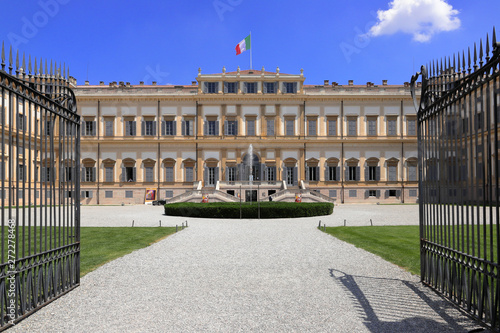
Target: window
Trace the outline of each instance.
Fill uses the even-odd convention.
[[[397,181],[397,165],[389,165],[388,168],[388,181]]]
[[[105,191],[105,198],[113,198],[113,191]]]
[[[95,182],[95,168],[93,167],[84,167],[83,170],[84,174],[83,175],[83,181],[86,182]]]
[[[208,180],[208,185],[215,185],[217,180],[216,177],[216,168],[214,167],[209,167],[207,168],[208,176],[206,180],[207,182]]]
[[[176,122],[172,120],[164,120],[162,124],[162,135],[169,136],[175,136],[176,134]]]
[[[368,190],[368,196],[371,197],[377,197],[377,190]]]
[[[112,182],[114,181],[113,168],[112,166],[108,167],[105,167],[105,181],[108,182]]]
[[[113,122],[112,120],[109,120],[105,121],[105,136],[112,136],[114,135],[113,130]]]
[[[377,134],[377,118],[375,117],[368,117],[367,126],[368,124],[368,136],[376,136]]]
[[[275,134],[275,123],[274,119],[267,119],[267,135],[270,136],[274,136]]]
[[[184,120],[182,123],[182,135],[189,136],[193,136],[194,134],[193,127],[194,121],[192,120]]]
[[[396,136],[397,134],[397,119],[393,117],[387,119],[387,135],[390,136]]]
[[[124,167],[123,174],[123,181],[126,182],[135,182],[136,180],[136,171],[135,167]]]
[[[351,136],[357,136],[357,118],[355,117],[348,117],[348,135]]]
[[[274,82],[265,82],[264,85],[264,93],[273,94],[277,93],[276,92],[276,83]]]
[[[53,173],[53,168],[49,167],[42,167],[41,172],[41,181],[43,182],[47,182],[52,181],[52,176],[54,172]]]
[[[194,178],[193,175],[193,167],[186,167],[185,170],[185,181],[188,182],[192,182]]]
[[[347,169],[347,177],[346,177],[348,181],[357,181],[358,179],[357,175],[357,171],[358,167],[356,166],[348,166]]]
[[[339,180],[337,174],[337,170],[338,170],[336,166],[327,166],[327,179],[325,180],[332,181],[337,181]]]
[[[397,195],[397,190],[388,190],[388,196],[391,197],[396,197]]]
[[[276,172],[276,167],[274,166],[269,166],[267,167],[266,168],[266,173],[265,175],[266,179],[264,180],[269,181],[275,181],[276,179],[275,170]]]
[[[174,182],[174,167],[172,166],[166,166],[165,169],[165,181],[168,182]]]
[[[166,198],[172,198],[173,196],[173,191],[171,190],[166,190],[165,195]]]
[[[208,120],[205,124],[205,135],[215,136],[218,135],[218,121],[212,120]]]
[[[417,181],[417,164],[415,163],[408,163],[408,181]]]
[[[329,190],[329,197],[337,197],[337,190]]]
[[[253,94],[257,92],[257,83],[255,82],[245,82],[244,84],[246,88],[246,93]]]
[[[18,179],[19,181],[23,181],[25,180],[26,172],[26,166],[24,165],[18,165]]]
[[[218,93],[218,82],[207,82],[205,83],[206,87],[206,91],[204,92],[212,94]]]
[[[286,135],[289,136],[293,136],[295,135],[294,126],[294,120],[292,119],[287,119],[286,121],[285,119],[286,131]]]
[[[368,166],[367,169],[368,176],[366,180],[365,178],[366,181],[378,181],[379,179],[379,170],[377,166]]]
[[[44,123],[46,123],[45,131],[45,135],[50,136],[48,135],[52,135],[52,132],[53,122],[49,120],[48,120]],[[86,122],[84,121],[83,131],[83,135],[95,135],[95,133],[93,134],[86,134]]]
[[[145,181],[148,182],[153,182],[154,180],[154,167],[152,166],[146,166],[145,169]]]
[[[317,120],[315,119],[309,119],[308,122],[308,135],[311,136],[316,136],[317,134]]]
[[[133,120],[126,120],[125,123],[125,136],[135,136],[136,134],[136,122]]]
[[[227,169],[227,173],[226,177],[227,181],[232,182],[234,182],[236,179],[236,168],[234,167],[228,167]]]
[[[297,93],[297,83],[295,82],[285,82],[284,85],[284,89],[283,93],[293,94]]]
[[[328,119],[328,135],[331,136],[336,136],[337,134],[337,120],[335,119]]]
[[[255,130],[255,120],[253,119],[247,119],[247,135],[250,136],[254,136],[256,135]]]
[[[86,136],[95,136],[96,134],[96,125],[95,121],[84,121],[83,124],[83,135]],[[47,125],[47,131],[48,129],[50,133],[51,132],[50,127],[51,129],[51,124],[49,121]]]
[[[93,191],[82,191],[81,194],[81,198],[92,198],[93,196]]]
[[[417,197],[417,190],[415,189],[410,189],[409,192],[409,197]]]
[[[151,120],[147,120],[142,122],[142,135],[145,136],[152,136],[156,135],[156,122]]]
[[[17,129],[21,131],[25,130],[26,128],[26,116],[22,114],[18,114],[17,121]]]
[[[286,177],[287,185],[292,185],[293,187],[296,183],[297,174],[296,167],[286,167]]]
[[[224,87],[225,93],[237,93],[237,83],[235,82],[224,82]]]
[[[226,121],[225,130],[225,135],[236,136],[237,134],[237,121],[233,120],[228,120],[230,121]]]
[[[410,117],[407,122],[407,135],[410,136],[416,136],[416,119],[411,119]]]
[[[354,198],[357,197],[357,190],[349,190],[349,196],[350,198]]]
[[[308,168],[307,166],[307,171],[308,175],[307,180],[312,181],[318,181],[319,179],[319,167],[315,166],[309,166]]]
[[[69,166],[66,166],[64,169],[65,175],[64,173],[63,181],[69,182],[73,180],[73,167]]]
[[[126,191],[125,192],[125,198],[133,198],[133,191],[128,190]]]

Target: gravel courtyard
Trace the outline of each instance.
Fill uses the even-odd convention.
[[[465,332],[480,327],[419,283],[419,278],[371,254],[323,233],[316,228],[320,219],[329,226],[342,225],[345,218],[347,225],[370,225],[370,217],[375,225],[418,224],[418,206],[339,205],[332,216],[311,218],[267,220],[211,220],[187,218],[190,227],[149,247],[132,253],[109,263],[82,278],[80,287],[45,307],[13,328],[9,332]],[[163,226],[179,225],[187,219],[163,216],[162,207],[140,206],[82,207],[82,226],[130,226],[133,219],[135,226],[157,226],[161,219]]]

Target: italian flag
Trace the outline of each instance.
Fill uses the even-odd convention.
[[[251,39],[250,35],[243,40],[237,44],[235,49],[236,51],[236,55],[238,55],[245,51],[250,49],[251,47]]]

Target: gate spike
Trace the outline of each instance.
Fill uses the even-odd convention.
[[[15,67],[16,65],[15,71],[17,75],[19,72],[19,50],[17,50],[16,53],[16,60]]]
[[[22,66],[22,71],[23,75],[26,74],[26,63],[25,58],[25,54],[23,51]]]
[[[462,71],[464,75],[466,71],[465,53],[465,50],[463,50],[462,55],[462,69],[463,67]]]
[[[452,57],[448,56],[448,71],[451,76],[453,68],[451,66],[451,58]]]
[[[490,52],[489,40],[489,36],[487,32],[486,43],[486,61],[488,62],[490,58],[489,54]]]
[[[1,68],[4,72],[5,68],[5,54],[4,45],[4,41],[2,41],[1,59]]]
[[[483,50],[482,37],[480,40],[479,56],[480,61],[479,61],[481,68],[483,64]]]
[[[63,69],[62,74],[64,79],[65,78],[66,80],[65,73],[66,75],[66,70],[65,61],[63,64]]]
[[[457,53],[457,71],[456,71],[459,75],[460,73],[461,66],[460,59],[460,55],[461,54]]]
[[[38,71],[37,64],[37,60],[35,56],[34,61],[34,74],[36,78],[37,74],[37,69]]]
[[[28,72],[31,77],[32,71],[32,66],[31,59],[31,55],[29,55],[28,64]]]
[[[62,78],[63,75],[61,70],[62,70],[61,64],[62,65],[60,62],[58,72],[58,77],[61,78]]]
[[[474,43],[474,52],[473,56],[474,66],[473,64],[474,71],[476,71],[478,67],[477,62],[477,50],[476,43]]]
[[[457,55],[453,54],[453,68],[452,66],[453,70],[454,75],[457,71],[456,70],[456,56]]]
[[[54,62],[54,75],[57,79],[58,75],[58,71],[57,62]]]
[[[496,36],[495,27],[493,27],[492,43],[492,47],[494,48],[496,43]]]
[[[468,72],[470,75],[471,71],[471,58],[470,47],[468,47]]]
[[[12,74],[13,64],[12,49],[12,45],[10,46],[9,59],[9,74]]]
[[[39,71],[39,75],[43,75],[43,60],[41,57],[40,62]]]
[[[53,76],[53,61],[51,58],[50,67],[50,76]]]

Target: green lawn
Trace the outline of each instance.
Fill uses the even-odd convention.
[[[106,263],[139,249],[146,247],[158,241],[175,232],[176,227],[81,227],[81,250],[80,254],[81,262],[81,277]]]
[[[416,275],[420,275],[420,259],[419,226],[369,226],[367,227],[327,227],[325,232],[333,236],[379,256],[386,260],[395,264]]]

